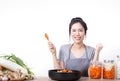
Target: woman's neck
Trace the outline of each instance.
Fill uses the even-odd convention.
[[[84,43],[73,43],[73,47],[79,49],[84,47]]]
[[[82,43],[77,44],[79,43],[73,43],[71,49],[72,54],[77,58],[79,58],[84,54],[85,50],[85,45]]]

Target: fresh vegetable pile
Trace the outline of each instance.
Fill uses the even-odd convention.
[[[0,76],[1,74],[0,78],[1,76],[2,78],[1,77],[0,80],[9,80],[24,79],[30,79],[28,80],[33,79],[34,79],[34,74],[30,69],[23,61],[23,60],[13,54],[9,55],[6,55],[0,56]]]

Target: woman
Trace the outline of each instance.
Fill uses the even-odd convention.
[[[61,46],[59,53],[59,59],[57,59],[56,50],[55,46],[50,41],[48,42],[49,48],[51,52],[53,57],[54,67],[56,69],[66,69],[77,70],[82,72],[82,76],[88,76],[88,68],[91,60],[92,61],[97,61],[99,57],[99,53],[101,50],[103,46],[100,44],[99,43],[96,47],[96,49],[90,46],[85,45],[83,41],[86,35],[87,31],[87,27],[86,23],[81,19],[83,18],[77,17],[75,18],[73,18],[70,23],[69,26],[69,35],[72,39],[75,42],[72,44],[68,44]]]

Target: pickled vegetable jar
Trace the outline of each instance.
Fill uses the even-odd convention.
[[[115,77],[115,65],[113,60],[110,60],[106,61],[105,59],[103,69],[103,78],[106,79],[114,79]]]
[[[93,79],[98,79],[102,78],[102,63],[97,61],[94,62],[92,61],[89,67],[88,72],[90,78]]]
[[[119,79],[120,79],[120,56],[118,55],[117,54],[117,58],[116,67],[116,78]]]

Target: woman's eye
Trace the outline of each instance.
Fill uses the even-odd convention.
[[[79,32],[83,32],[82,28],[81,30],[80,28]]]
[[[83,32],[84,30],[83,29],[75,30],[73,28],[72,32]]]
[[[72,30],[72,32],[76,32],[76,30]]]
[[[74,29],[72,29],[71,32],[76,32],[76,30]]]

